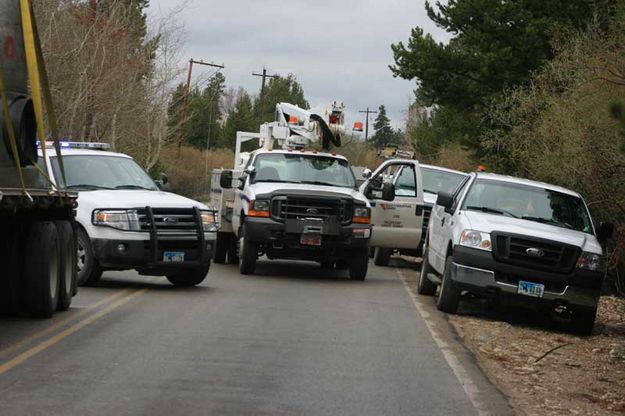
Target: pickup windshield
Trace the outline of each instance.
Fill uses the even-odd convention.
[[[421,166],[421,170],[424,192],[435,194],[442,192],[453,194],[462,181],[467,176],[462,174]]]
[[[581,198],[571,195],[547,189],[515,183],[492,180],[478,179],[472,184],[462,205],[462,209],[480,211],[494,215],[498,215],[551,225],[592,234],[593,230],[586,206]]]
[[[293,154],[274,153],[270,154],[259,154],[254,161],[254,170],[252,177],[252,183],[267,182],[275,182],[355,188],[356,180],[346,160],[310,154],[293,153]]]
[[[121,189],[132,190],[142,189],[151,190],[158,190],[154,182],[140,166],[132,159],[124,157],[104,155],[72,155],[63,157],[68,189],[80,191]],[[51,164],[57,183],[61,183],[61,172],[57,157],[51,157]]]

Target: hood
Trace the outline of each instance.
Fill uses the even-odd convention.
[[[498,231],[508,233],[520,235],[525,235],[537,238],[559,242],[579,247],[586,251],[602,254],[602,249],[595,236],[587,233],[532,221],[479,212],[473,211],[463,211],[471,229],[489,233]]]
[[[368,200],[358,191],[354,189],[330,186],[326,186],[307,184],[273,183],[257,183],[250,186],[250,190],[254,193],[254,197],[260,195],[284,194],[297,195],[313,195],[333,197],[349,197],[369,206]]]
[[[79,208],[84,207],[91,209],[119,208],[122,209],[139,208],[149,206],[159,208],[186,208],[198,206],[201,209],[207,209],[207,206],[199,202],[176,194],[160,191],[138,190],[99,190],[95,191],[80,191],[78,200]]]

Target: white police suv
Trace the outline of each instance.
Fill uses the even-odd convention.
[[[61,147],[66,175],[64,183],[56,153],[50,144],[46,146],[50,179],[59,186],[79,193],[77,213],[78,285],[90,285],[96,283],[105,270],[122,270],[135,269],[142,275],[165,275],[172,284],[179,286],[192,286],[201,283],[208,273],[217,229],[214,212],[202,203],[172,193],[164,192],[158,189],[168,182],[165,176],[157,185],[136,161],[127,155],[108,151],[109,144],[62,142]],[[39,151],[40,166],[44,167],[41,147]]]

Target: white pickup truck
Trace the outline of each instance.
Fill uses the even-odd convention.
[[[61,148],[66,176],[66,183],[64,187],[59,162],[53,147],[47,148],[49,176],[58,186],[79,193],[77,215],[78,285],[91,285],[100,280],[103,270],[121,270],[134,269],[143,275],[165,275],[172,284],[180,286],[192,286],[201,283],[208,273],[217,228],[214,212],[202,203],[171,193],[161,191],[157,185],[141,167],[128,155],[106,151],[108,144],[64,142]],[[39,149],[40,162],[43,155]]]
[[[580,334],[590,334],[594,324],[604,271],[602,248],[600,242],[608,238],[613,231],[613,225],[604,223],[595,228],[585,202],[578,193],[558,186],[522,179],[486,173],[471,173],[453,194],[441,192],[432,211],[417,291],[424,295],[435,295],[437,285],[441,286],[436,306],[444,312],[456,313],[462,291],[493,299],[508,297],[536,307],[544,307],[570,318],[571,329]]]

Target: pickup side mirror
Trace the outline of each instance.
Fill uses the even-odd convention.
[[[167,185],[169,182],[168,176],[164,173],[160,173],[159,178],[161,182],[163,185]]]
[[[614,232],[614,225],[611,223],[601,222],[597,230],[597,238],[600,242],[604,242],[612,237]]]
[[[449,193],[443,192],[439,192],[438,191],[436,204],[443,207],[444,207],[446,213],[451,213],[451,209],[453,205],[454,201],[453,195]]]
[[[369,179],[372,175],[372,171],[371,170],[367,168],[362,171],[362,176],[365,180]]]
[[[232,171],[228,170],[223,170],[220,176],[220,187],[224,189],[230,189],[234,186],[232,186],[233,175]]]
[[[395,188],[394,184],[393,184],[389,182],[383,184],[382,189],[382,199],[385,201],[394,201],[395,197]]]

